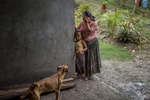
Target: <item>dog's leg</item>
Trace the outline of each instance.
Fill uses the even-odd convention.
[[[60,92],[61,86],[63,81],[62,80],[60,76],[58,76],[58,85],[56,91],[55,89],[56,96],[56,100],[59,100]]]
[[[60,88],[59,90],[55,90],[56,96],[56,100],[59,100],[60,92]]]
[[[38,84],[34,83],[33,91],[33,95],[32,95],[34,99],[32,100],[40,100],[40,93]]]
[[[36,91],[34,94],[34,99],[32,100],[40,100],[40,96],[39,92]]]

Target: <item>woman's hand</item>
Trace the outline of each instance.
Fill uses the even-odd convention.
[[[85,17],[85,19],[86,23],[90,23],[90,18],[89,17]]]

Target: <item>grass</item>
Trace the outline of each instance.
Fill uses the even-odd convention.
[[[149,32],[150,26],[150,22],[149,24],[150,20],[150,19],[146,17],[137,16],[139,17],[136,18],[140,19],[139,26],[138,27],[141,33],[150,40],[150,30]]]
[[[127,51],[123,48],[113,45],[109,43],[104,42],[100,40],[99,39],[100,51],[102,59],[112,60],[123,61],[128,60],[132,60],[136,57],[129,55],[131,54],[127,52],[129,51]]]

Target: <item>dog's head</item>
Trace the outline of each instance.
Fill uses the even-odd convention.
[[[61,71],[65,72],[68,72],[68,66],[66,65],[60,65],[62,66],[58,66],[57,71],[63,70]]]

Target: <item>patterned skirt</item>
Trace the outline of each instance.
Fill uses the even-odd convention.
[[[85,53],[85,59],[86,73],[89,78],[92,74],[99,73],[100,73],[100,68],[102,67],[101,64],[100,52],[98,39],[96,38],[95,38],[91,41],[85,41],[87,45],[88,49]]]
[[[85,70],[85,54],[80,54],[82,55],[76,55],[76,65],[78,69],[78,70],[83,71],[81,70]]]

